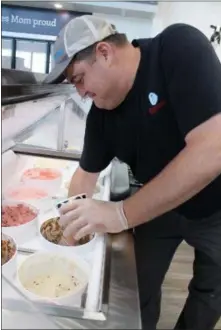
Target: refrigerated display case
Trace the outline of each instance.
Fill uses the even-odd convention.
[[[14,238],[17,247],[16,262],[16,271],[14,275],[3,271],[2,294],[2,321],[3,328],[20,328],[75,329],[124,329],[141,329],[140,313],[134,248],[132,235],[128,232],[115,235],[97,235],[93,245],[86,250],[80,252],[71,247],[62,248],[58,255],[65,258],[80,260],[88,265],[88,274],[86,287],[79,299],[61,303],[53,299],[38,299],[34,296],[30,296],[18,280],[19,270],[30,257],[39,253],[48,254],[48,248],[43,242],[40,231],[41,224],[46,220],[57,216],[55,204],[67,197],[68,186],[72,175],[77,168],[82,151],[84,135],[86,112],[62,91],[59,96],[49,95],[31,100],[30,94],[27,101],[19,102],[13,101],[13,108],[25,109],[26,108],[41,112],[43,107],[42,117],[36,116],[34,120],[23,126],[13,134],[13,127],[16,123],[15,111],[10,111],[10,105],[4,104],[4,111],[9,114],[2,123],[4,128],[4,121],[10,119],[10,133],[4,141],[2,151],[2,183],[3,205],[13,201],[9,191],[24,184],[24,174],[27,169],[40,168],[57,169],[61,174],[60,185],[48,190],[48,195],[44,202],[36,205],[35,200],[30,197],[28,202],[37,208],[38,212],[37,226],[34,235],[29,239],[30,228],[20,239]],[[112,177],[115,167],[113,162],[100,174],[93,198],[110,201]],[[23,202],[20,197],[16,196],[14,202]],[[57,253],[52,248],[51,253]],[[1,230],[4,234],[4,226]]]

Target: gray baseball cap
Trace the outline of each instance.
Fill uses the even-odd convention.
[[[117,33],[115,26],[103,19],[99,17],[91,15],[85,15],[78,17],[71,20],[66,24],[60,32],[54,45],[54,54],[53,54],[55,66],[45,79],[44,83],[48,84],[53,83],[61,83],[65,78],[63,74],[65,70],[75,55],[82,50],[90,46],[95,43],[100,41],[109,36]]]

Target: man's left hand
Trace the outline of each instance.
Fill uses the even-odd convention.
[[[124,213],[123,206],[123,202],[107,202],[90,199],[86,199],[84,200],[75,200],[70,203],[65,205],[60,208],[60,218],[59,222],[61,226],[65,228],[64,233],[64,237],[68,237],[72,236],[77,240],[85,236],[96,232],[103,233],[117,233],[122,231],[128,229],[128,225],[127,220]]]

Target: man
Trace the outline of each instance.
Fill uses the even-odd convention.
[[[150,330],[155,329],[160,313],[160,295],[162,282],[175,252],[180,243],[185,240],[195,248],[194,275],[189,287],[189,296],[176,325],[176,329],[206,330],[213,329],[221,314],[221,65],[210,43],[204,35],[194,27],[182,24],[170,26],[154,38],[138,40],[129,43],[125,35],[117,33],[116,28],[100,18],[93,16],[82,16],[69,22],[61,32],[55,44],[55,67],[45,82],[61,82],[65,78],[74,85],[81,96],[92,98],[93,104],[87,118],[84,146],[79,167],[72,178],[69,195],[85,192],[91,197],[99,173],[116,157],[129,164],[137,180],[144,184],[136,194],[125,200],[117,203],[97,201],[89,199],[77,201],[62,208],[60,222],[65,228],[65,236],[76,239],[93,232],[104,232],[115,233],[135,227],[135,244],[143,328]]]

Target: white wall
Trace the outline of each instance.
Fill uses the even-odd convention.
[[[167,26],[174,23],[186,23],[192,25],[196,27],[201,30],[209,39],[213,31],[210,27],[211,24],[216,25],[221,25],[221,2],[191,2],[183,2],[176,1],[172,2],[159,2],[157,13],[154,19],[151,32],[151,36],[153,36],[160,32]],[[221,45],[216,47],[217,53],[221,61]]]
[[[133,39],[140,38],[146,38],[150,37],[151,32],[152,20],[147,18],[144,19],[138,18],[117,16],[104,14],[96,13],[92,15],[100,16],[107,19],[110,22],[115,25],[118,31],[119,32],[126,33],[127,36],[130,41]]]

